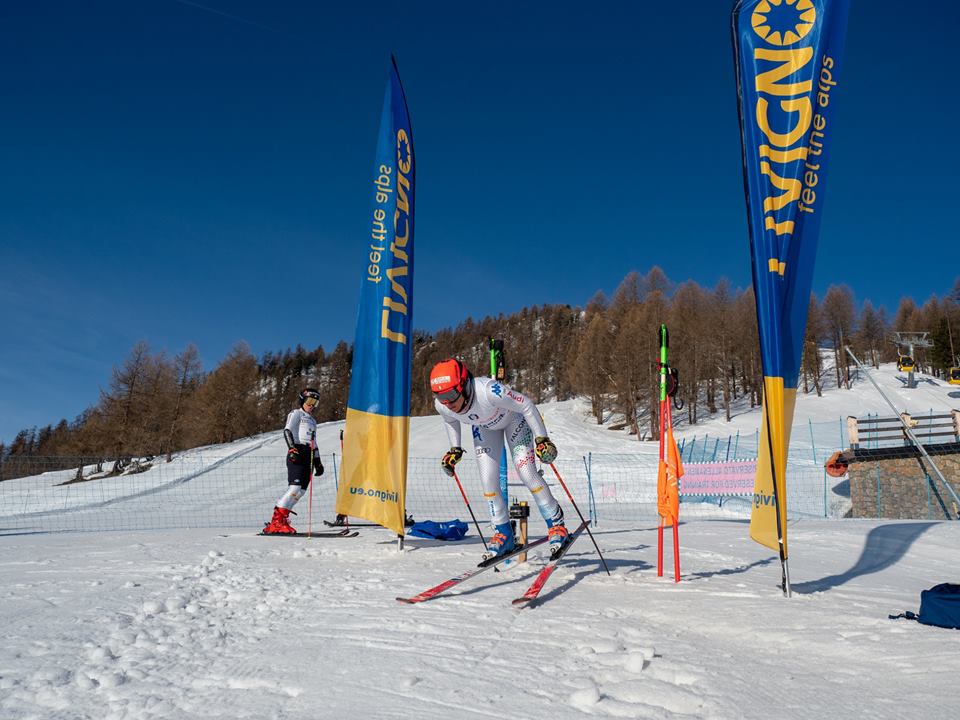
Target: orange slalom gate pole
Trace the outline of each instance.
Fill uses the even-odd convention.
[[[679,552],[678,529],[678,517],[673,525],[674,555],[674,560],[675,582],[680,583],[680,557]]]
[[[663,546],[664,542],[663,535],[663,517],[658,515],[659,522],[658,527],[657,577],[663,577]],[[660,437],[658,463],[658,480],[659,476],[660,462],[665,460],[664,453],[664,448],[665,444],[664,439],[665,432],[664,423],[665,416],[664,407],[664,401],[661,401],[659,406],[660,424]]]
[[[679,508],[676,516],[673,520],[673,546],[675,583],[680,583],[680,564],[678,527],[679,525]],[[666,405],[665,411],[669,424],[672,430],[672,411],[669,405]],[[663,436],[663,432],[661,430],[661,440]],[[661,526],[661,540],[662,538],[662,524]]]
[[[658,544],[657,567],[657,577],[663,577],[663,521],[660,517],[660,523],[658,527]]]

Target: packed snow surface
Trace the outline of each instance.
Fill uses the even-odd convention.
[[[680,524],[681,582],[673,582],[669,532],[663,577],[657,577],[657,528],[648,521],[601,520],[593,532],[612,572],[605,574],[588,535],[581,535],[534,605],[522,610],[511,605],[546,561],[538,547],[525,564],[481,575],[419,605],[396,602],[474,567],[483,552],[473,527],[465,540],[453,543],[407,538],[402,553],[393,534],[383,528],[361,528],[359,538],[258,538],[256,528],[67,533],[12,531],[0,535],[0,620],[5,636],[0,661],[0,720],[287,718],[712,718],[953,718],[960,698],[960,632],[889,619],[887,614],[918,609],[920,591],[940,582],[959,582],[960,522],[802,519],[789,524],[792,598],[782,597],[778,556],[749,539],[746,519],[685,521]],[[544,414],[561,452],[637,452],[644,445],[591,423],[579,402],[545,405]],[[866,412],[888,414],[870,386],[799,401],[797,416],[819,420]],[[411,456],[436,457],[447,448],[437,417],[413,422]],[[204,451],[210,458],[262,453],[282,464],[283,442],[267,436]],[[946,386],[932,402],[922,399],[917,411],[958,405]],[[335,451],[339,424],[321,427],[321,450]],[[315,517],[330,517],[332,508],[318,506]]]
[[[887,619],[888,613],[917,608],[920,591],[936,582],[956,580],[960,527],[955,523],[848,521],[800,521],[791,527],[793,598],[785,599],[778,588],[779,561],[749,538],[742,522],[702,521],[680,525],[682,579],[673,583],[669,548],[664,578],[656,577],[656,528],[602,525],[594,532],[613,574],[603,573],[588,536],[582,536],[544,590],[539,604],[520,611],[511,606],[544,561],[541,554],[500,574],[488,572],[433,600],[413,606],[396,602],[473,566],[482,551],[476,539],[453,544],[409,539],[402,554],[387,530],[367,529],[353,539],[290,539],[198,530],[190,531],[6,537],[0,568],[0,616],[6,636],[0,662],[0,718],[404,718],[572,718],[588,716],[647,718],[949,718],[960,699],[960,632]]]

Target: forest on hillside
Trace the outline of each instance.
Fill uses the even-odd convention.
[[[467,318],[454,328],[414,332],[411,415],[434,412],[427,379],[433,363],[450,356],[460,357],[475,374],[489,374],[489,338],[504,340],[508,383],[538,402],[582,396],[589,399],[592,413],[598,424],[615,418],[640,440],[658,438],[658,326],[665,322],[670,329],[671,363],[679,372],[684,419],[694,425],[705,414],[730,416],[732,401],[745,396],[752,406],[760,404],[762,380],[753,289],[735,290],[724,279],[711,289],[690,281],[674,284],[656,266],[644,275],[631,271],[609,299],[599,292],[583,308],[566,305],[545,305],[478,320]],[[319,423],[345,418],[353,348],[342,340],[329,353],[321,347],[268,352],[259,359],[240,341],[214,369],[207,372],[195,345],[172,357],[139,341],[115,368],[97,403],[73,420],[21,430],[9,445],[0,444],[0,478],[12,477],[8,463],[19,458],[48,457],[107,459],[168,456],[179,450],[225,442],[281,428],[302,387],[318,387],[322,399],[315,415]],[[821,394],[824,380],[823,348],[832,349],[836,361],[829,366],[836,385],[849,385],[851,361],[841,347],[850,345],[863,362],[875,364],[898,359],[892,331],[928,331],[934,346],[917,352],[918,369],[938,377],[957,363],[960,344],[960,278],[943,298],[932,294],[920,307],[911,298],[902,299],[893,317],[867,300],[858,305],[847,285],[831,286],[822,298],[811,295],[798,392]]]

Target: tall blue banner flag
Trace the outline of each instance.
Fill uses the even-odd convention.
[[[834,124],[849,6],[848,0],[738,0],[733,7],[732,20],[753,280],[756,301],[764,381],[763,416],[750,537],[787,557],[786,526],[786,464],[818,236],[822,215]]]
[[[396,63],[392,61],[384,98],[375,162],[371,178],[372,207],[362,253],[362,276],[343,449],[343,477],[338,489],[336,509],[339,514],[365,518],[394,530],[401,536],[404,532],[406,479],[411,387],[411,339],[413,302],[415,165],[411,123]]]

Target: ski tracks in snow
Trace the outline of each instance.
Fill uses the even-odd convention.
[[[0,716],[7,718],[31,717],[41,709],[46,717],[110,720],[197,717],[274,717],[269,708],[299,694],[300,689],[272,680],[265,680],[255,647],[264,636],[282,629],[287,596],[268,592],[276,579],[249,572],[249,565],[236,566],[220,552],[212,549],[196,566],[167,566],[160,568],[161,586],[144,591],[144,586],[156,582],[119,582],[114,588],[104,583],[106,591],[128,594],[127,611],[106,613],[101,617],[76,617],[77,630],[46,642],[18,643],[20,649],[0,670]],[[242,691],[231,695],[236,703],[224,702],[224,688]],[[92,633],[88,624],[99,625]]]
[[[949,717],[949,704],[931,689],[948,688],[957,671],[955,636],[949,632],[886,619],[886,612],[916,600],[899,586],[923,587],[957,544],[954,526],[938,527],[915,552],[918,564],[856,578],[828,592],[798,593],[788,603],[775,588],[777,574],[764,553],[724,550],[742,540],[739,526],[688,525],[687,573],[680,584],[656,576],[636,550],[650,548],[650,530],[603,543],[615,574],[604,576],[589,548],[574,549],[558,568],[538,605],[520,611],[509,605],[545,560],[542,556],[502,574],[489,573],[460,591],[417,606],[400,605],[393,599],[474,561],[475,548],[455,545],[398,553],[392,535],[370,531],[353,540],[262,539],[251,534],[223,537],[215,533],[140,533],[11,538],[0,568],[0,601],[8,634],[0,658],[0,719],[5,720],[180,720],[184,718],[281,720],[332,717],[483,720],[515,715],[556,720],[590,717],[674,718],[857,717],[895,718],[907,706],[919,717]],[[834,577],[853,562],[837,546],[846,535],[824,523],[833,534],[798,558],[796,569],[800,577]]]
[[[559,566],[541,604],[518,611],[505,604],[527,585],[545,558],[539,558],[456,594],[412,610],[419,620],[409,622],[406,632],[419,635],[422,671],[409,676],[409,696],[438,711],[446,707],[460,707],[458,717],[487,717],[491,708],[523,707],[528,717],[577,718],[586,716],[644,718],[736,717],[736,710],[705,696],[706,670],[662,657],[655,649],[653,637],[663,638],[659,627],[646,629],[640,612],[592,608],[571,614],[571,607],[583,607],[565,594],[574,593],[582,582],[592,587],[586,592],[595,592],[602,586],[621,586],[627,581],[621,574],[608,578],[594,568],[595,558],[578,563],[578,556],[590,557],[584,550]],[[455,675],[457,693],[446,691]],[[444,687],[436,687],[435,678],[445,676]],[[518,657],[525,658],[522,667],[515,664]],[[403,607],[405,616],[411,615],[410,608]],[[498,698],[492,706],[488,698]]]
[[[529,616],[523,620],[538,624],[535,635],[539,642],[530,645],[531,658],[547,678],[553,678],[556,682],[537,683],[545,698],[565,703],[573,712],[561,716],[577,717],[585,714],[602,717],[653,718],[690,718],[723,716],[715,704],[704,696],[702,668],[679,664],[659,654],[654,643],[655,631],[645,629],[639,614],[625,614],[616,610],[589,610],[572,619],[567,608],[566,617],[550,618]],[[597,577],[599,582],[608,582],[606,578]]]

